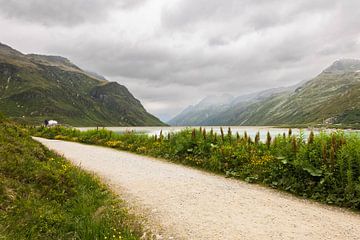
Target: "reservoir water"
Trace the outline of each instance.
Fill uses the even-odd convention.
[[[104,128],[117,133],[123,133],[131,131],[141,134],[155,135],[155,134],[159,135],[161,130],[164,135],[166,135],[169,133],[173,133],[178,132],[185,129],[191,129],[195,128],[199,130],[200,126],[187,126],[189,127],[181,126],[163,126],[161,127],[106,127]],[[236,134],[237,132],[241,135],[244,135],[245,130],[253,139],[258,131],[260,134],[260,139],[262,140],[266,139],[267,132],[271,132],[270,133],[272,137],[283,134],[284,133],[288,134],[288,128],[279,128],[267,126],[223,126],[223,130],[226,135],[229,127],[231,128],[232,134]],[[307,138],[311,130],[312,129],[303,129],[293,128],[291,132],[295,135],[303,134],[304,138]],[[220,126],[201,126],[208,132],[212,129],[216,133],[220,134]],[[313,129],[315,135],[321,131],[332,132],[332,131],[338,131],[334,129],[323,129],[321,130],[317,129]],[[96,128],[91,127],[87,128],[86,127],[82,128],[77,128],[83,131]],[[355,130],[343,130],[346,132],[352,132]]]

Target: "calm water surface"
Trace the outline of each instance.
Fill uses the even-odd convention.
[[[193,126],[189,127],[179,126],[170,126],[168,127],[106,127],[104,128],[117,133],[124,133],[129,131],[133,131],[137,133],[152,135],[159,135],[161,130],[165,136],[169,133],[174,133],[188,128],[192,129],[193,128],[200,128],[200,126]],[[242,136],[246,130],[248,135],[254,138],[257,132],[260,132],[260,136],[261,140],[266,139],[266,135],[269,130],[271,136],[274,136],[285,133],[289,133],[287,128],[278,128],[266,126],[227,126],[223,126],[224,133],[226,134],[229,127],[234,135],[237,131]],[[291,132],[295,135],[299,135],[301,131],[305,138],[307,138],[311,130],[312,129],[301,129],[293,128]],[[212,129],[220,135],[220,126],[206,126],[204,127],[208,133]],[[82,131],[96,128],[90,127],[88,128],[78,128]],[[331,129],[325,129],[321,131],[331,132],[337,130]],[[320,130],[314,130],[315,134],[320,132]],[[347,132],[354,132],[354,130],[344,130]]]

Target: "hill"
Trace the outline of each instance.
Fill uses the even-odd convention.
[[[0,112],[4,113],[8,116],[18,121],[35,124],[40,124],[46,119],[55,119],[64,124],[68,124],[78,126],[93,126],[97,125],[116,126],[145,126],[164,125],[161,121],[146,111],[140,102],[130,93],[126,87],[115,82],[109,82],[99,75],[81,69],[66,58],[58,56],[50,56],[31,54],[26,55],[6,45],[0,43]]]
[[[204,125],[204,123],[209,122],[211,118],[222,112],[230,107],[230,103],[234,100],[234,97],[230,95],[223,95],[221,96],[208,96],[202,100],[197,104],[193,106],[192,105],[188,107],[174,118],[169,121],[169,125],[187,125],[191,126],[200,125]]]
[[[233,102],[230,105],[218,112],[209,119],[204,120],[201,125],[272,125],[295,124],[323,124],[321,123],[352,125],[360,122],[360,60],[348,59],[342,59],[335,62],[314,78],[291,88],[280,89],[277,91],[270,91],[264,95],[264,92],[252,95],[240,97],[241,101]],[[186,124],[188,120],[184,119],[182,121]]]

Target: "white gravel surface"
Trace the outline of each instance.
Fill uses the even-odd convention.
[[[89,171],[93,171],[104,179],[130,202],[135,202],[151,214],[150,218],[159,223],[164,231],[161,238],[166,239],[306,239],[360,239],[360,215],[340,208],[326,206],[297,198],[275,190],[230,179],[156,159],[107,148],[62,141],[34,138],[46,146],[63,155],[74,163]]]

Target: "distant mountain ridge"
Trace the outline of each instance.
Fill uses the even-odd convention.
[[[34,54],[24,54],[6,45],[0,43],[0,111],[12,118],[27,123],[40,124],[45,119],[57,119],[60,123],[81,126],[137,126],[145,126],[165,125],[161,121],[146,111],[140,102],[130,93],[126,87],[115,82],[110,82],[100,75],[88,71],[84,71],[69,60],[60,56],[50,56]]]
[[[211,117],[204,118],[204,112],[211,111],[211,105],[200,113],[196,112],[197,107],[195,105],[192,112],[181,113],[173,119],[168,122],[172,125],[269,125],[292,124],[317,124],[322,123],[345,124],[358,124],[360,121],[360,60],[352,59],[341,59],[336,61],[324,70],[317,76],[310,80],[288,88],[271,89],[257,93],[237,97],[225,107],[216,111]],[[198,117],[195,122],[189,115]]]

